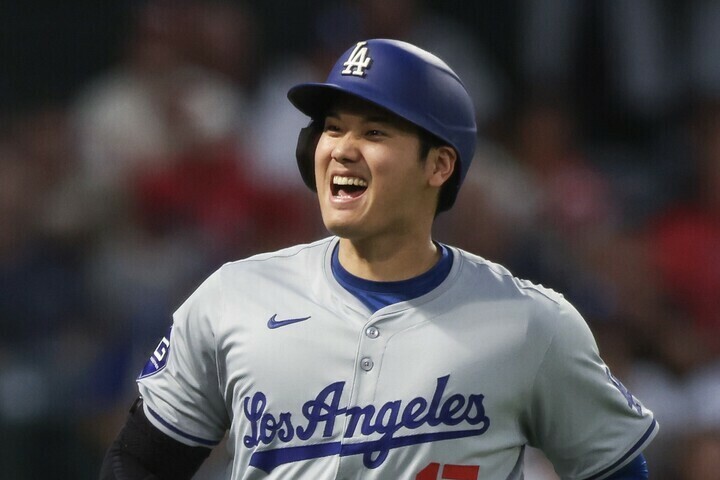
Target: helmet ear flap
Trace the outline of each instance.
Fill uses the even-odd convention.
[[[301,129],[298,138],[296,149],[296,157],[301,176],[305,184],[313,191],[317,192],[314,170],[314,160],[315,152],[319,138],[322,132],[322,124],[316,120],[312,120],[308,126]]]

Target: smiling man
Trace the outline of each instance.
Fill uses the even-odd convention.
[[[647,479],[642,451],[659,429],[651,413],[615,378],[599,356],[592,334],[578,312],[560,294],[517,278],[502,267],[477,256],[433,240],[431,232],[436,214],[451,208],[475,153],[476,131],[472,102],[460,79],[442,60],[410,44],[379,39],[356,43],[338,60],[325,83],[297,85],[288,94],[290,101],[312,120],[299,136],[296,161],[306,185],[317,192],[322,218],[332,237],[224,265],[199,287],[174,315],[173,326],[138,377],[140,394],[127,423],[107,453],[101,479],[188,479],[226,434],[230,460],[225,477],[233,479],[503,480],[523,478],[523,455],[527,444],[542,449],[563,479]]]
[[[445,145],[421,152],[420,129],[390,112],[349,97],[339,96],[322,122],[322,131],[315,152],[315,179],[323,221],[328,230],[340,237],[340,263],[356,275],[369,280],[391,281],[412,278],[430,269],[438,260],[439,252],[429,235],[438,201],[440,188],[452,174],[457,155],[452,147]]]

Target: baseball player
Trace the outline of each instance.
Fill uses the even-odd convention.
[[[641,452],[659,430],[652,414],[615,378],[599,356],[592,334],[578,312],[558,293],[516,278],[500,265],[432,239],[431,229],[436,213],[450,209],[471,163],[477,137],[472,102],[459,78],[441,59],[412,45],[394,40],[373,39],[354,44],[335,64],[326,82],[297,85],[288,92],[289,100],[313,121],[298,137],[297,160],[303,180],[318,196],[322,218],[332,237],[226,264],[208,278],[175,313],[172,325],[138,378],[140,396],[119,436],[108,451],[101,475],[105,479],[190,478],[210,452],[226,435],[229,458],[226,479],[330,479],[488,480],[523,479],[523,456],[526,445],[541,448],[563,479],[647,479],[647,469]]]

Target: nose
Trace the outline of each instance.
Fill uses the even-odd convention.
[[[358,146],[357,138],[350,130],[340,137],[336,138],[331,152],[331,157],[332,159],[341,163],[358,161],[360,154]]]

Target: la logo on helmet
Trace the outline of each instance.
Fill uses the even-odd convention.
[[[341,71],[341,75],[351,75],[363,77],[365,76],[366,72],[365,70],[369,68],[372,62],[372,58],[368,56],[368,49],[366,40],[357,43],[355,47],[349,56],[347,61],[344,62],[345,69]]]

